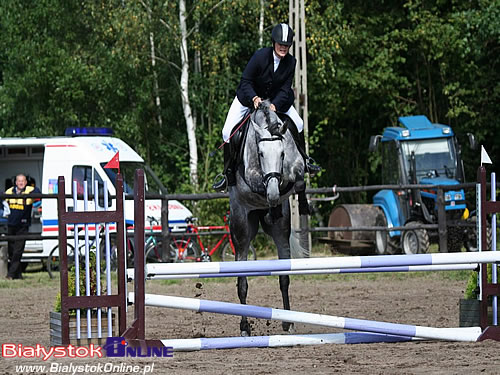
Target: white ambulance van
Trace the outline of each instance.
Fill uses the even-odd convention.
[[[0,188],[3,192],[13,185],[17,174],[22,173],[28,177],[28,184],[36,185],[43,194],[57,194],[58,176],[64,176],[66,193],[72,194],[72,181],[77,181],[78,193],[82,192],[83,181],[87,181],[88,191],[92,198],[88,201],[88,210],[96,210],[93,198],[94,181],[98,182],[99,190],[103,189],[105,180],[107,182],[108,194],[114,196],[116,192],[114,184],[117,169],[102,168],[119,152],[120,171],[123,176],[125,193],[133,193],[134,174],[136,169],[145,169],[146,193],[164,193],[165,189],[158,178],[133,149],[120,139],[107,135],[110,131],[106,128],[73,128],[65,131],[72,136],[41,138],[0,138]],[[40,233],[44,236],[53,236],[58,234],[57,199],[42,199],[40,207],[34,205],[29,233]],[[57,240],[27,241],[22,262],[38,262],[46,259],[57,244]],[[170,200],[169,205],[169,226],[172,231],[183,230],[186,224],[185,219],[193,215],[188,209],[176,200]],[[154,217],[156,221],[154,225],[154,231],[161,230],[161,200],[145,200],[145,218]],[[133,225],[134,215],[134,200],[125,200],[125,218],[127,226]],[[97,203],[97,210],[104,210],[104,203],[101,198]],[[115,201],[110,199],[108,210],[115,210]],[[67,209],[73,209],[73,199],[67,199]],[[83,200],[79,200],[76,210],[83,211]],[[147,221],[146,228],[150,228],[152,223]]]

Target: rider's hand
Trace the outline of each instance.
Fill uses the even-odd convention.
[[[254,108],[257,109],[259,105],[262,101],[262,99],[260,97],[256,96],[251,100],[253,100]]]
[[[270,104],[270,107],[269,107],[272,111],[276,112],[276,108],[274,104]]]

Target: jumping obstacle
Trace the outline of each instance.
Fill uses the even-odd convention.
[[[464,263],[466,264],[435,265],[413,266],[387,267],[355,268],[339,269],[341,268],[332,269],[308,270],[282,271],[260,272],[218,273],[193,273],[178,275],[180,274],[148,274],[147,280],[159,280],[201,278],[241,277],[264,276],[297,275],[332,274],[361,273],[369,273],[414,272],[439,271],[470,270],[478,269],[478,263]],[[128,280],[134,279],[134,269],[132,268],[127,270]]]
[[[292,271],[337,269],[356,269],[386,267],[406,267],[410,266],[451,265],[478,263],[489,263],[500,262],[500,252],[486,251],[474,253],[446,253],[402,255],[355,256],[296,259],[266,260],[256,260],[241,262],[236,261],[228,262],[175,263],[162,263],[150,264],[146,266],[147,277],[151,277],[164,274],[171,275],[180,275],[197,273],[202,274],[214,274],[260,272]]]
[[[463,328],[436,328],[347,318],[223,302],[191,299],[180,297],[145,295],[145,280],[149,278],[172,277],[224,277],[299,274],[369,272],[402,272],[439,270],[477,267],[476,263],[498,263],[500,253],[489,251],[474,253],[430,254],[360,257],[347,257],[312,259],[210,263],[144,265],[144,171],[137,171],[134,191],[135,209],[135,268],[133,273],[135,285],[134,295],[129,295],[129,303],[134,303],[134,320],[128,328],[124,329],[123,301],[128,297],[123,287],[119,286],[117,295],[101,296],[65,297],[62,303],[65,312],[70,308],[101,308],[119,306],[120,324],[119,334],[126,339],[130,346],[173,346],[175,350],[193,350],[246,347],[265,347],[335,343],[395,342],[422,339],[431,339],[461,341],[475,341],[489,338],[500,340],[500,327],[489,327],[485,315],[488,297],[500,294],[499,285],[487,283],[485,266],[481,266],[481,327]],[[219,313],[318,325],[341,329],[358,330],[363,332],[332,333],[312,335],[288,335],[243,337],[160,340],[145,340],[145,305]],[[119,221],[116,212],[94,212],[92,218],[81,212],[61,215],[65,194],[60,194],[60,221],[61,249],[66,247],[66,224]],[[480,201],[478,205],[481,228],[481,249],[486,249],[486,215],[500,210],[498,202],[485,202],[485,173],[482,167]],[[118,283],[122,286],[126,275],[123,246],[123,230],[118,237],[119,256]],[[61,280],[67,280],[67,259],[62,255]],[[60,181],[60,192],[64,189]]]
[[[382,343],[389,343],[413,341],[418,339],[409,337],[392,335],[363,332],[348,332],[346,333],[323,334],[283,335],[258,336],[236,337],[207,338],[185,339],[174,339],[160,340],[165,347],[172,347],[174,351],[190,351],[218,349],[254,348],[258,347],[262,348],[287,347],[301,345],[343,344]]]
[[[491,185],[491,196],[495,198],[491,200],[487,201],[486,184],[486,169],[481,165],[478,169],[477,178],[478,182],[476,190],[478,217],[477,223],[478,225],[478,248],[480,251],[488,248],[487,227],[487,215],[492,214],[492,229],[495,229],[495,234],[493,238],[496,239],[496,213],[500,211],[500,202],[496,201],[496,187],[496,183]],[[500,326],[496,325],[490,326],[488,320],[488,300],[490,296],[495,297],[500,295],[500,284],[496,284],[497,265],[493,263],[492,271],[493,279],[491,283],[488,280],[487,266],[484,263],[480,268],[480,272],[478,277],[480,289],[480,325],[483,330],[483,334],[481,335],[481,339],[492,339],[500,341]],[[493,249],[496,253],[496,240]],[[496,323],[497,315],[494,319],[494,324]],[[496,305],[492,310],[496,312]],[[492,174],[492,183],[495,179]],[[495,304],[498,302],[493,298]]]
[[[361,330],[358,342],[371,342],[381,340],[387,336],[365,336],[368,334],[396,336],[403,340],[418,338],[459,341],[475,341],[483,339],[485,331],[481,327],[461,328],[437,328],[355,319],[269,308],[179,297],[148,295],[144,294],[144,287],[137,288],[137,284],[144,284],[145,279],[162,278],[258,276],[267,275],[327,273],[327,271],[342,272],[350,272],[377,271],[381,272],[398,271],[410,271],[414,267],[429,267],[425,270],[437,269],[441,267],[445,269],[477,267],[475,263],[496,263],[500,261],[500,253],[489,251],[474,253],[398,255],[360,257],[339,257],[333,258],[235,262],[214,263],[166,264],[152,264],[145,266],[136,257],[136,269],[128,275],[133,276],[136,284],[136,292],[129,295],[129,302],[134,302],[144,311],[145,306],[153,306],[182,309],[203,312],[220,313],[266,319],[272,319],[295,323],[304,323],[344,329]],[[173,345],[175,350],[195,350],[232,347],[261,346],[270,346],[271,336],[255,338],[217,338],[204,340],[198,339],[160,340],[160,345]],[[289,340],[288,345],[301,345],[300,339],[294,337]],[[345,337],[340,340],[328,335],[332,342],[345,342]],[[500,334],[487,337],[499,339]],[[312,338],[308,342],[322,339]]]
[[[75,285],[69,286],[70,259],[68,255],[71,251],[59,251],[59,258],[61,301],[61,312],[59,321],[54,321],[51,315],[51,346],[59,345],[100,343],[106,337],[111,337],[126,330],[126,310],[127,306],[126,293],[126,277],[124,255],[124,233],[125,223],[123,205],[123,199],[116,199],[116,211],[107,211],[108,205],[107,185],[104,181],[104,211],[98,211],[99,187],[96,180],[94,188],[94,201],[95,211],[88,211],[88,183],[84,182],[83,201],[78,197],[76,181],[73,182],[73,206],[68,210],[66,204],[65,179],[61,175],[58,179],[58,211],[59,249],[70,249],[68,242],[68,232],[72,231],[74,238],[74,255],[75,275],[74,279]],[[111,270],[111,263],[109,227],[111,223],[116,223],[117,231],[116,247],[118,264],[116,285],[112,285]],[[82,275],[80,275],[80,240],[78,232],[81,227],[84,233],[84,262]],[[123,196],[123,179],[119,173],[116,180],[116,190],[118,198]],[[70,332],[70,310],[76,310],[76,332]],[[89,232],[91,227],[94,228],[95,244],[95,250],[90,249]],[[101,257],[104,261],[103,279],[105,279],[105,290],[101,291]],[[90,267],[90,252],[95,251],[96,266],[93,271]],[[91,271],[95,272],[95,295],[91,295]],[[80,296],[80,278],[84,279],[85,285],[85,294]],[[81,322],[80,310],[86,310],[86,321]],[[105,229],[101,238],[98,228],[98,224],[102,224]],[[91,310],[97,311],[97,320],[92,317]],[[101,248],[101,240],[104,245],[104,254],[100,254]],[[71,286],[75,292],[74,297],[69,293]],[[81,326],[86,324],[86,332],[82,332]],[[107,315],[107,319],[102,319],[103,312]],[[102,328],[104,320],[106,327]]]
[[[276,320],[294,323],[301,323],[335,328],[401,336],[406,337],[415,337],[428,339],[454,341],[477,341],[482,332],[480,327],[452,328],[438,328],[391,323],[368,320],[339,317],[313,313],[309,313],[249,305],[181,297],[145,294],[145,305],[159,307],[189,310],[199,312],[217,313],[271,320]],[[134,302],[134,293],[129,293],[129,301]]]

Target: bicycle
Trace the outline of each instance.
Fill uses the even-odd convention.
[[[53,279],[53,272],[58,272],[59,270],[60,257],[59,248],[59,244],[56,244],[49,254],[47,261],[46,268],[50,278]],[[67,244],[67,255],[68,269],[75,264],[75,246],[68,241]],[[80,241],[83,237],[79,235],[79,245],[78,249],[79,257],[79,264],[85,264],[85,253],[86,249],[85,245],[85,241]],[[100,244],[99,244],[101,259],[104,259],[105,254],[104,226],[100,225],[99,230]],[[97,237],[93,235],[88,244],[90,250],[95,252]],[[113,262],[113,249],[116,248],[111,247],[112,251],[111,259],[112,268],[113,270],[113,264],[116,270],[116,261]],[[85,228],[79,226],[80,228],[79,232]],[[116,254],[114,258],[116,260]]]
[[[53,279],[53,272],[59,272],[59,244],[56,244],[49,254],[47,261],[46,268],[50,278]],[[110,233],[110,266],[112,271],[116,271],[118,267],[116,237],[116,233]],[[134,265],[134,255],[133,238],[126,236],[126,240],[125,245],[127,257],[127,262],[126,267],[131,269]],[[105,263],[106,245],[104,233],[105,233],[105,225],[99,225],[98,229],[100,241],[99,248],[101,263],[104,267]],[[73,266],[75,262],[75,256],[74,245],[68,239],[67,246],[67,258],[69,267]],[[85,242],[80,240],[84,238],[80,233],[79,235],[78,248],[80,265],[85,262]],[[95,252],[96,248],[97,237],[94,235],[89,235],[89,250]],[[85,226],[79,225],[79,232],[83,231]],[[93,229],[88,230],[95,233]]]
[[[172,237],[170,245],[171,249],[175,252],[175,261],[179,262],[200,261],[210,262],[215,252],[220,249],[220,261],[235,261],[235,248],[230,234],[229,221],[229,213],[224,215],[224,225],[206,226],[196,226],[194,223],[197,219],[192,217],[186,219],[187,225],[186,233],[193,233],[193,236],[183,237]],[[200,233],[208,231],[223,231],[221,237],[213,247],[207,247],[203,242]],[[250,243],[249,250],[249,259],[257,260],[256,249]],[[213,236],[220,235],[220,233],[214,233]],[[194,236],[197,240],[191,240]]]
[[[170,251],[169,254],[164,254],[161,240],[157,240],[154,234],[154,226],[159,224],[158,220],[151,216],[147,216],[150,226],[150,233],[145,242],[145,257],[146,263],[153,263],[174,262],[176,257],[175,251],[170,247]]]

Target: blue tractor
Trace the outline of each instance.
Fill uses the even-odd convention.
[[[399,117],[400,127],[389,127],[385,129],[382,136],[373,136],[370,141],[370,151],[380,146],[382,161],[382,185],[403,185],[416,184],[453,186],[465,182],[460,146],[450,126],[431,123],[427,117],[421,116]],[[437,189],[420,189],[382,190],[376,193],[373,199],[374,206],[380,209],[375,225],[389,228],[403,226],[411,228],[424,224],[438,224]],[[464,189],[452,189],[444,191],[445,210],[447,223],[447,243],[448,251],[453,252],[461,251],[463,245],[467,251],[476,251],[475,228],[452,225],[458,221],[468,219],[469,213],[466,204]],[[375,235],[375,245],[377,254],[392,254],[400,252],[408,254],[426,253],[431,243],[439,243],[438,230],[415,229],[410,230],[378,231]],[[471,148],[475,147],[474,137],[469,133],[469,141]]]

